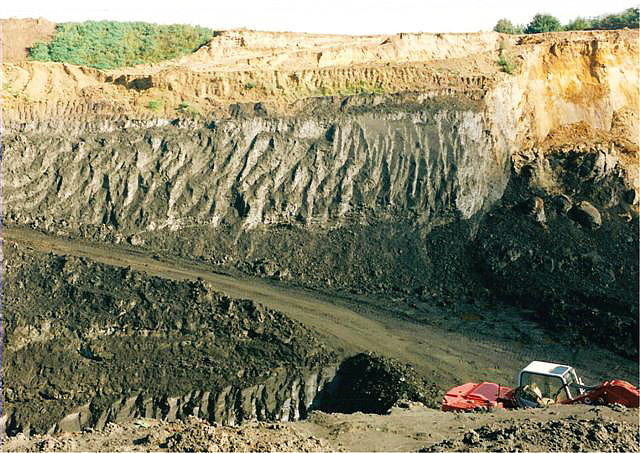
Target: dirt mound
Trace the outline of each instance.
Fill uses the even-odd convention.
[[[337,361],[335,354],[308,329],[278,313],[245,300],[231,299],[216,292],[201,282],[181,282],[149,277],[143,273],[88,262],[84,259],[38,254],[14,245],[4,244],[3,364],[3,407],[2,430],[11,435],[19,432],[42,433],[51,430],[78,430],[88,427],[103,427],[107,422],[142,416],[175,420],[192,414],[218,422],[235,423],[248,419],[289,420],[304,416],[317,394],[333,375]]]
[[[327,412],[336,412],[347,413],[360,412],[380,414],[385,414],[397,403],[403,401],[419,402],[431,407],[439,407],[440,399],[440,390],[430,383],[423,377],[418,375],[412,367],[394,360],[369,353],[361,353],[344,361],[339,368],[334,381],[336,389],[329,402],[320,405],[318,409]]]
[[[100,452],[123,451],[294,451],[307,452],[332,451],[513,451],[638,451],[638,411],[603,407],[591,408],[568,406],[506,412],[461,414],[428,409],[420,405],[409,405],[409,408],[393,408],[388,416],[358,413],[348,414],[313,412],[308,420],[292,423],[246,423],[236,427],[224,427],[191,417],[181,421],[167,422],[150,419],[143,419],[115,424],[110,422],[103,429],[53,435],[20,435],[3,440],[3,451],[93,451]]]
[[[194,416],[187,419],[173,422],[162,422],[151,419],[140,419],[131,422],[118,424],[110,423],[102,429],[81,433],[67,433],[56,436],[51,435],[17,436],[5,442],[3,450],[7,452],[20,451],[160,451],[188,452],[222,452],[251,451],[262,452],[285,451],[316,452],[327,451],[327,443],[313,436],[299,432],[290,425],[279,423],[247,423],[239,427],[225,427],[209,423]]]
[[[492,292],[504,301],[532,311],[536,319],[554,330],[562,330],[565,338],[584,344],[595,342],[630,358],[638,358],[638,190],[632,186],[635,180],[616,145],[606,139],[608,134],[586,133],[569,142],[561,140],[566,130],[550,136],[545,152],[522,167],[520,173],[514,174],[501,201],[487,216],[478,233],[477,261]]]
[[[2,50],[2,62],[7,63],[14,63],[26,61],[28,56],[28,49],[38,42],[44,42],[49,40],[55,32],[55,23],[42,19],[0,19],[0,38]]]
[[[540,421],[534,420],[513,422],[505,421],[484,426],[477,429],[468,431],[455,440],[446,440],[421,451],[427,452],[454,451],[589,451],[614,452],[619,451],[636,452],[640,451],[640,433],[637,426],[627,423],[604,418],[592,420],[579,420],[574,417],[562,420]]]
[[[184,424],[161,445],[171,451],[195,452],[202,451],[218,451],[222,452],[243,451],[269,452],[274,451],[294,451],[315,452],[327,451],[324,442],[312,436],[304,436],[284,424],[268,424],[250,425],[237,428],[224,428],[214,427],[204,422],[193,421],[188,424]]]

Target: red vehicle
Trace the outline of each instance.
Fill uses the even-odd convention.
[[[586,387],[572,366],[537,361],[533,361],[518,374],[517,388],[501,386],[492,382],[468,383],[453,388],[446,393],[442,406],[443,411],[467,411],[485,408],[500,408],[537,407],[553,404],[586,404],[605,405],[617,403],[630,408],[640,407],[640,389],[625,381],[619,380],[606,381],[594,387]]]

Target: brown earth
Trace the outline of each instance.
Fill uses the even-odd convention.
[[[392,409],[388,415],[312,413],[308,420],[294,423],[249,423],[239,427],[221,427],[193,418],[175,422],[164,422],[152,419],[141,419],[121,424],[111,424],[101,430],[79,433],[66,433],[58,435],[17,436],[6,441],[3,451],[214,451],[295,451],[308,452],[331,451],[599,451],[621,451],[636,452],[640,450],[638,411],[604,407],[555,407],[507,412],[462,414],[444,413],[415,404],[406,403]]]
[[[37,19],[0,19],[0,43],[1,49],[0,60],[4,63],[17,63],[27,61],[28,49],[38,42],[46,42],[50,40],[54,33],[56,24],[44,19],[41,18]]]

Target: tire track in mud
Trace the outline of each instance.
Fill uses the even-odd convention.
[[[598,380],[615,377],[633,379],[635,366],[630,360],[621,367],[621,358],[596,348],[570,351],[559,348],[551,350],[541,342],[522,348],[511,342],[491,338],[478,332],[456,332],[403,319],[370,306],[354,306],[354,302],[346,297],[325,294],[304,289],[286,287],[254,278],[233,276],[214,272],[202,266],[171,259],[154,257],[143,252],[110,245],[96,244],[50,236],[32,230],[5,227],[2,233],[2,241],[13,241],[42,252],[76,256],[119,267],[127,267],[153,275],[176,280],[202,279],[230,297],[250,299],[278,311],[316,330],[334,346],[340,348],[347,354],[369,350],[409,363],[435,383],[444,387],[468,380],[493,380],[509,385],[518,371],[532,359],[543,359],[569,363],[579,368],[588,379]],[[624,375],[610,376],[614,368]]]

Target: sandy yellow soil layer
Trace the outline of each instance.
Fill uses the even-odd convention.
[[[225,110],[228,104],[240,102],[263,102],[281,112],[295,113],[295,100],[314,96],[392,93],[414,91],[434,96],[458,96],[485,101],[487,108],[499,111],[502,116],[514,116],[534,138],[542,138],[554,127],[583,120],[599,129],[610,129],[614,112],[623,109],[638,112],[638,41],[634,30],[592,32],[574,32],[518,37],[489,33],[451,34],[408,34],[368,36],[361,37],[242,31],[223,32],[193,54],[161,64],[108,71],[89,69],[61,63],[17,62],[7,59],[3,67],[4,118],[7,123],[48,119],[54,116],[85,118],[89,115],[156,117],[196,116]],[[514,66],[514,74],[503,73],[497,63],[500,53]],[[637,114],[628,120],[633,131],[637,132]],[[5,40],[17,39],[12,35],[5,35]]]
[[[38,42],[46,42],[52,37],[55,31],[55,23],[42,19],[0,19],[0,28],[1,58],[4,63],[16,63],[26,61],[28,54],[28,49]]]

